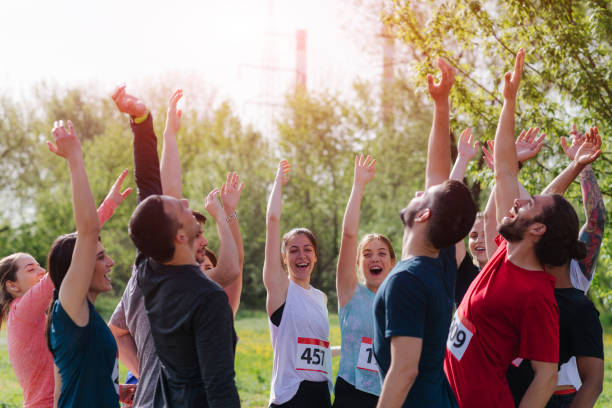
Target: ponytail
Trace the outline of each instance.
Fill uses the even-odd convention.
[[[574,245],[573,246],[570,250],[570,255],[572,259],[581,260],[585,258],[587,254],[587,249],[585,244],[581,241],[575,241]]]
[[[63,280],[70,266],[75,245],[76,245],[77,233],[71,233],[57,237],[51,247],[47,260],[47,269],[49,276],[53,283],[55,288],[53,294],[53,298],[48,308],[45,332],[47,340],[48,348],[53,356],[53,351],[51,347],[50,334],[53,306],[59,295],[59,291]]]

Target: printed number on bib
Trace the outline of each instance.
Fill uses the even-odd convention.
[[[374,372],[378,372],[378,367],[374,356],[373,349],[372,339],[367,337],[362,337],[360,348],[358,361],[357,368],[360,369]]]
[[[450,328],[446,345],[448,350],[460,361],[470,342],[473,335],[473,332],[466,327],[462,322],[457,312],[455,312]]]
[[[298,337],[297,342],[297,350],[296,369],[299,370],[320,372],[329,375],[330,373],[329,367],[331,366],[331,355],[329,347],[329,342],[317,339]]]

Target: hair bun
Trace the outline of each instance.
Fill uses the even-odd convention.
[[[570,251],[570,254],[571,258],[579,260],[584,259],[586,256],[587,251],[586,246],[583,242],[579,241],[575,241],[575,242]]]

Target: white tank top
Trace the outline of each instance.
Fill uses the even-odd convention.
[[[274,356],[273,373],[270,397],[270,404],[282,404],[294,397],[298,390],[301,381],[328,381],[331,393],[331,378],[332,358],[329,343],[329,325],[325,294],[312,286],[307,290],[290,280],[284,308],[280,324],[276,326],[268,319]]]

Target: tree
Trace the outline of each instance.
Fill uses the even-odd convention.
[[[424,2],[388,2],[384,21],[396,35],[412,52],[414,71],[419,81],[423,81],[426,74],[433,72],[435,59],[441,55],[457,69],[458,75],[451,97],[452,106],[459,121],[470,125],[475,133],[484,135],[480,140],[493,138],[502,100],[498,89],[503,73],[510,70],[519,47],[526,47],[527,56],[517,109],[517,131],[534,125],[543,128],[549,136],[547,144],[536,160],[530,162],[521,173],[522,181],[532,193],[540,191],[565,164],[559,142],[560,136],[567,135],[573,122],[583,129],[590,125],[597,125],[604,136],[604,145],[609,147],[612,133],[612,5],[605,1],[498,0],[494,1],[460,0],[431,0]],[[609,306],[612,299],[610,267],[611,243],[605,239],[593,288],[605,307]],[[612,177],[610,153],[604,153],[594,167],[607,202],[612,193],[610,186]],[[580,189],[575,185],[567,195],[576,205]],[[472,166],[469,176],[478,180],[485,181],[476,168]]]

